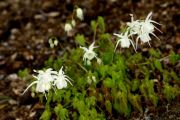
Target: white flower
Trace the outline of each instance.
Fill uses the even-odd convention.
[[[87,81],[90,85],[93,81],[95,84],[96,80],[96,77],[92,75],[93,76],[89,76],[87,77]]]
[[[94,76],[92,76],[92,81],[95,82],[96,82],[96,77]]]
[[[81,20],[85,19],[84,18],[83,14],[83,10],[81,8],[77,8],[76,10],[76,14],[77,18],[79,18]]]
[[[58,45],[58,41],[57,38],[53,37],[49,39],[49,43],[51,48],[55,48],[53,47]]]
[[[67,82],[68,82],[72,85],[70,81],[70,78],[66,75],[65,74],[63,70],[63,66],[62,66],[58,73],[57,73],[55,77],[54,84],[58,89],[66,88],[67,86]]]
[[[103,62],[102,61],[100,58],[97,58],[97,62],[99,65]]]
[[[72,19],[71,22],[72,26],[75,27],[76,23],[74,19]]]
[[[130,31],[130,35],[137,34],[141,32],[141,22],[140,24],[139,20],[134,21],[134,19],[133,14],[130,14],[131,18],[131,22],[127,22],[128,30]]]
[[[94,46],[95,42],[94,42],[88,47],[90,48],[82,47],[80,45],[80,48],[84,50],[84,53],[85,51],[83,58],[83,62],[84,60],[86,64],[90,65],[90,61],[94,58],[95,58],[99,61],[97,62],[100,62],[100,60],[97,56],[97,55],[93,50],[94,48],[98,48]]]
[[[118,34],[115,33],[113,34],[119,38],[116,44],[115,51],[117,47],[120,42],[121,47],[124,48],[129,48],[130,44],[132,44],[135,51],[136,51],[136,50],[134,46],[134,44],[131,39],[127,38],[130,36],[128,36],[128,32],[126,32],[123,34],[124,33]]]
[[[161,32],[159,29],[152,24],[153,23],[160,25],[160,24],[155,21],[151,20],[152,16],[152,12],[150,12],[146,18],[144,22],[141,22],[142,26],[141,25],[141,30],[142,34],[150,34],[154,36],[158,39],[160,39],[153,33],[155,28],[160,32]]]
[[[151,46],[149,41],[151,40],[150,35],[149,37],[149,33],[142,33],[144,34],[140,34],[136,39],[136,48],[137,50],[138,39],[140,39],[142,43],[146,43],[146,41],[149,45],[150,46]]]
[[[152,20],[151,21],[152,16],[152,12],[150,12],[144,21],[141,22],[141,32],[139,35],[138,33],[138,37],[136,41],[136,45],[138,43],[138,39],[139,37],[142,43],[146,43],[146,41],[149,45],[150,47],[150,41],[149,43],[150,39],[151,41],[150,34],[154,36],[158,39],[160,39],[153,33],[155,28],[159,31],[162,32],[160,30],[153,25],[153,23],[157,24],[161,25],[160,24]]]
[[[142,24],[141,31],[142,29],[142,33],[153,33],[154,32],[154,28],[155,28],[159,31],[161,32],[159,29],[152,24],[153,23],[160,25],[160,24],[155,21],[151,20],[152,16],[152,12],[150,12],[146,18],[144,22],[140,23]]]
[[[37,71],[38,75],[36,76],[32,76],[37,79],[37,80],[31,83],[26,89],[23,93],[24,94],[32,85],[37,84],[36,87],[36,91],[39,92],[44,93],[48,91],[49,91],[49,90],[51,87],[51,83],[53,82],[54,78],[54,74],[58,73],[57,72],[52,70],[51,68],[47,69],[46,71],[42,71],[42,70]]]
[[[149,42],[151,39],[148,33],[145,33],[140,35],[136,38],[138,39],[139,37],[141,41],[143,43]]]
[[[153,23],[157,24],[161,25],[160,24],[152,20],[151,21],[152,16],[152,12],[150,12],[147,16],[145,20],[140,20],[142,21],[138,20],[134,21],[133,15],[131,15],[131,22],[127,23],[128,27],[129,26],[128,28],[130,32],[131,35],[135,34],[137,35],[136,42],[136,50],[137,48],[138,41],[139,39],[142,43],[146,43],[147,42],[150,46],[150,42],[149,41],[151,40],[150,35],[152,35],[156,37],[158,40],[159,38],[153,33],[155,28],[159,31],[161,32],[160,30],[153,25]]]
[[[70,32],[72,29],[72,25],[70,23],[66,23],[64,29],[66,32]]]

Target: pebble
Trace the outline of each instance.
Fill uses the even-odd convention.
[[[168,44],[166,44],[166,49],[173,49],[172,45]]]
[[[3,79],[5,76],[6,75],[0,74],[0,80],[4,80]]]
[[[13,73],[9,75],[5,78],[7,79],[12,80],[17,80],[18,78],[17,74],[15,73]]]
[[[17,101],[16,100],[10,99],[9,102],[11,105],[16,105],[17,103]]]
[[[51,17],[56,17],[60,15],[60,13],[56,11],[54,12],[52,12],[48,13],[48,16]]]
[[[36,14],[34,17],[34,19],[39,20],[44,20],[45,18],[45,16],[40,14]]]
[[[29,115],[30,118],[34,117],[36,114],[35,110],[33,113],[32,111]]]
[[[19,29],[15,28],[12,28],[11,31],[12,34],[16,34],[20,33]]]

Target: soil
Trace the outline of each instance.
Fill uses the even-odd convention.
[[[31,97],[30,93],[23,96],[21,94],[28,84],[25,81],[17,76],[18,71],[25,68],[29,69],[31,73],[33,69],[40,69],[43,67],[44,63],[50,56],[53,57],[61,56],[66,51],[74,46],[74,39],[72,36],[78,33],[83,33],[89,41],[92,39],[93,34],[89,25],[91,20],[97,19],[98,16],[103,16],[107,25],[107,32],[111,33],[118,32],[123,25],[130,20],[129,14],[134,14],[135,18],[144,18],[151,11],[153,11],[153,19],[163,25],[157,27],[164,33],[157,32],[156,34],[160,39],[160,41],[156,40],[152,42],[153,47],[159,49],[165,57],[172,50],[179,55],[180,51],[179,47],[180,45],[180,0],[129,0],[125,1],[121,0],[71,0],[1,0],[0,3],[0,74],[0,120],[34,120],[39,118],[44,109],[44,105],[38,102],[38,100]],[[146,120],[154,119],[163,120],[180,120],[180,99],[179,97],[173,102],[165,105],[153,110],[149,110],[147,113],[139,114],[135,112],[131,114],[131,119],[143,119],[143,116],[149,116],[150,118]],[[78,5],[83,9],[85,16],[83,22],[78,22],[76,27],[72,34],[74,34],[69,36],[64,32],[64,25],[66,21],[71,19],[71,15],[74,5]],[[50,48],[47,40],[52,36],[58,37],[60,45],[54,49]]]

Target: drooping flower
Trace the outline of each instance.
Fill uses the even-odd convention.
[[[135,32],[138,36],[136,40],[136,47],[137,49],[138,40],[142,41],[140,42],[142,43],[146,43],[146,41],[149,45],[150,47],[150,43],[149,41],[151,40],[150,35],[152,35],[156,37],[158,40],[159,38],[153,33],[155,28],[159,31],[161,32],[157,27],[152,24],[154,23],[160,25],[160,24],[155,21],[151,20],[152,16],[152,12],[150,12],[147,16],[145,20],[140,21],[138,24],[140,27],[140,31],[139,29],[136,31]]]
[[[77,18],[78,18],[82,21],[84,19],[83,10],[81,8],[77,8],[76,10],[76,14]]]
[[[130,14],[131,18],[131,22],[127,22],[128,29],[130,33],[130,35],[132,35],[137,34],[141,32],[141,25],[139,20],[135,20],[134,22],[134,19],[133,14]]]
[[[141,23],[142,27],[141,25],[141,31],[144,33],[153,33],[154,32],[154,28],[155,28],[159,31],[161,32],[158,28],[153,25],[153,23],[160,25],[159,23],[153,20],[151,20],[152,16],[152,12],[150,12],[147,16],[145,20],[142,22]]]
[[[59,89],[66,88],[67,86],[68,81],[71,85],[73,84],[70,82],[70,78],[66,75],[65,74],[63,70],[63,65],[61,68],[54,78],[55,78],[54,81],[54,85]]]
[[[87,78],[87,82],[90,84],[94,82],[95,84],[96,80],[96,78],[93,74],[92,76],[88,76]]]
[[[73,29],[72,25],[70,23],[66,23],[64,27],[64,30],[68,33]]]
[[[73,18],[71,21],[72,26],[75,27],[76,26],[76,22]]]
[[[118,34],[114,33],[114,35],[118,37],[118,40],[116,44],[115,49],[115,51],[117,47],[120,42],[121,47],[124,48],[129,48],[129,47],[131,43],[135,51],[137,50],[135,49],[133,41],[130,39],[129,38],[130,35],[128,35],[128,31],[126,32],[123,34],[124,33]]]
[[[82,47],[80,45],[80,48],[84,50],[83,61],[85,61],[85,63],[89,65],[92,63],[90,61],[95,58],[96,58],[98,63],[102,62],[101,61],[100,58],[97,57],[97,54],[92,50],[95,48],[97,48],[97,46],[94,46],[95,42],[94,42],[88,47],[90,48]]]
[[[55,37],[51,37],[53,38],[50,38],[48,42],[49,42],[51,48],[53,48],[58,45],[58,39]]]
[[[65,74],[63,70],[63,67],[60,67],[62,68],[58,71],[60,72],[54,71],[50,68],[44,71],[40,70],[38,71],[34,71],[38,73],[37,76],[32,76],[37,79],[35,80],[37,81],[32,82],[25,90],[23,93],[24,94],[32,85],[37,84],[36,87],[36,92],[39,92],[45,94],[46,97],[46,92],[48,92],[51,88],[55,89],[54,88],[60,89],[68,87],[67,86],[67,82],[68,82],[72,85],[70,81],[70,78],[66,75]]]
[[[36,87],[36,91],[39,92],[43,93],[48,92],[51,88],[51,83],[52,83],[54,79],[54,75],[58,72],[52,70],[51,68],[47,69],[46,71],[42,71],[42,70],[37,71],[38,75],[36,76],[32,76],[37,79],[37,80],[31,83],[26,89],[23,93],[24,94],[32,85],[37,84]]]

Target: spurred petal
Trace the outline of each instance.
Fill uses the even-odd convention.
[[[24,91],[23,94],[33,85],[39,82],[37,81],[32,82]]]

